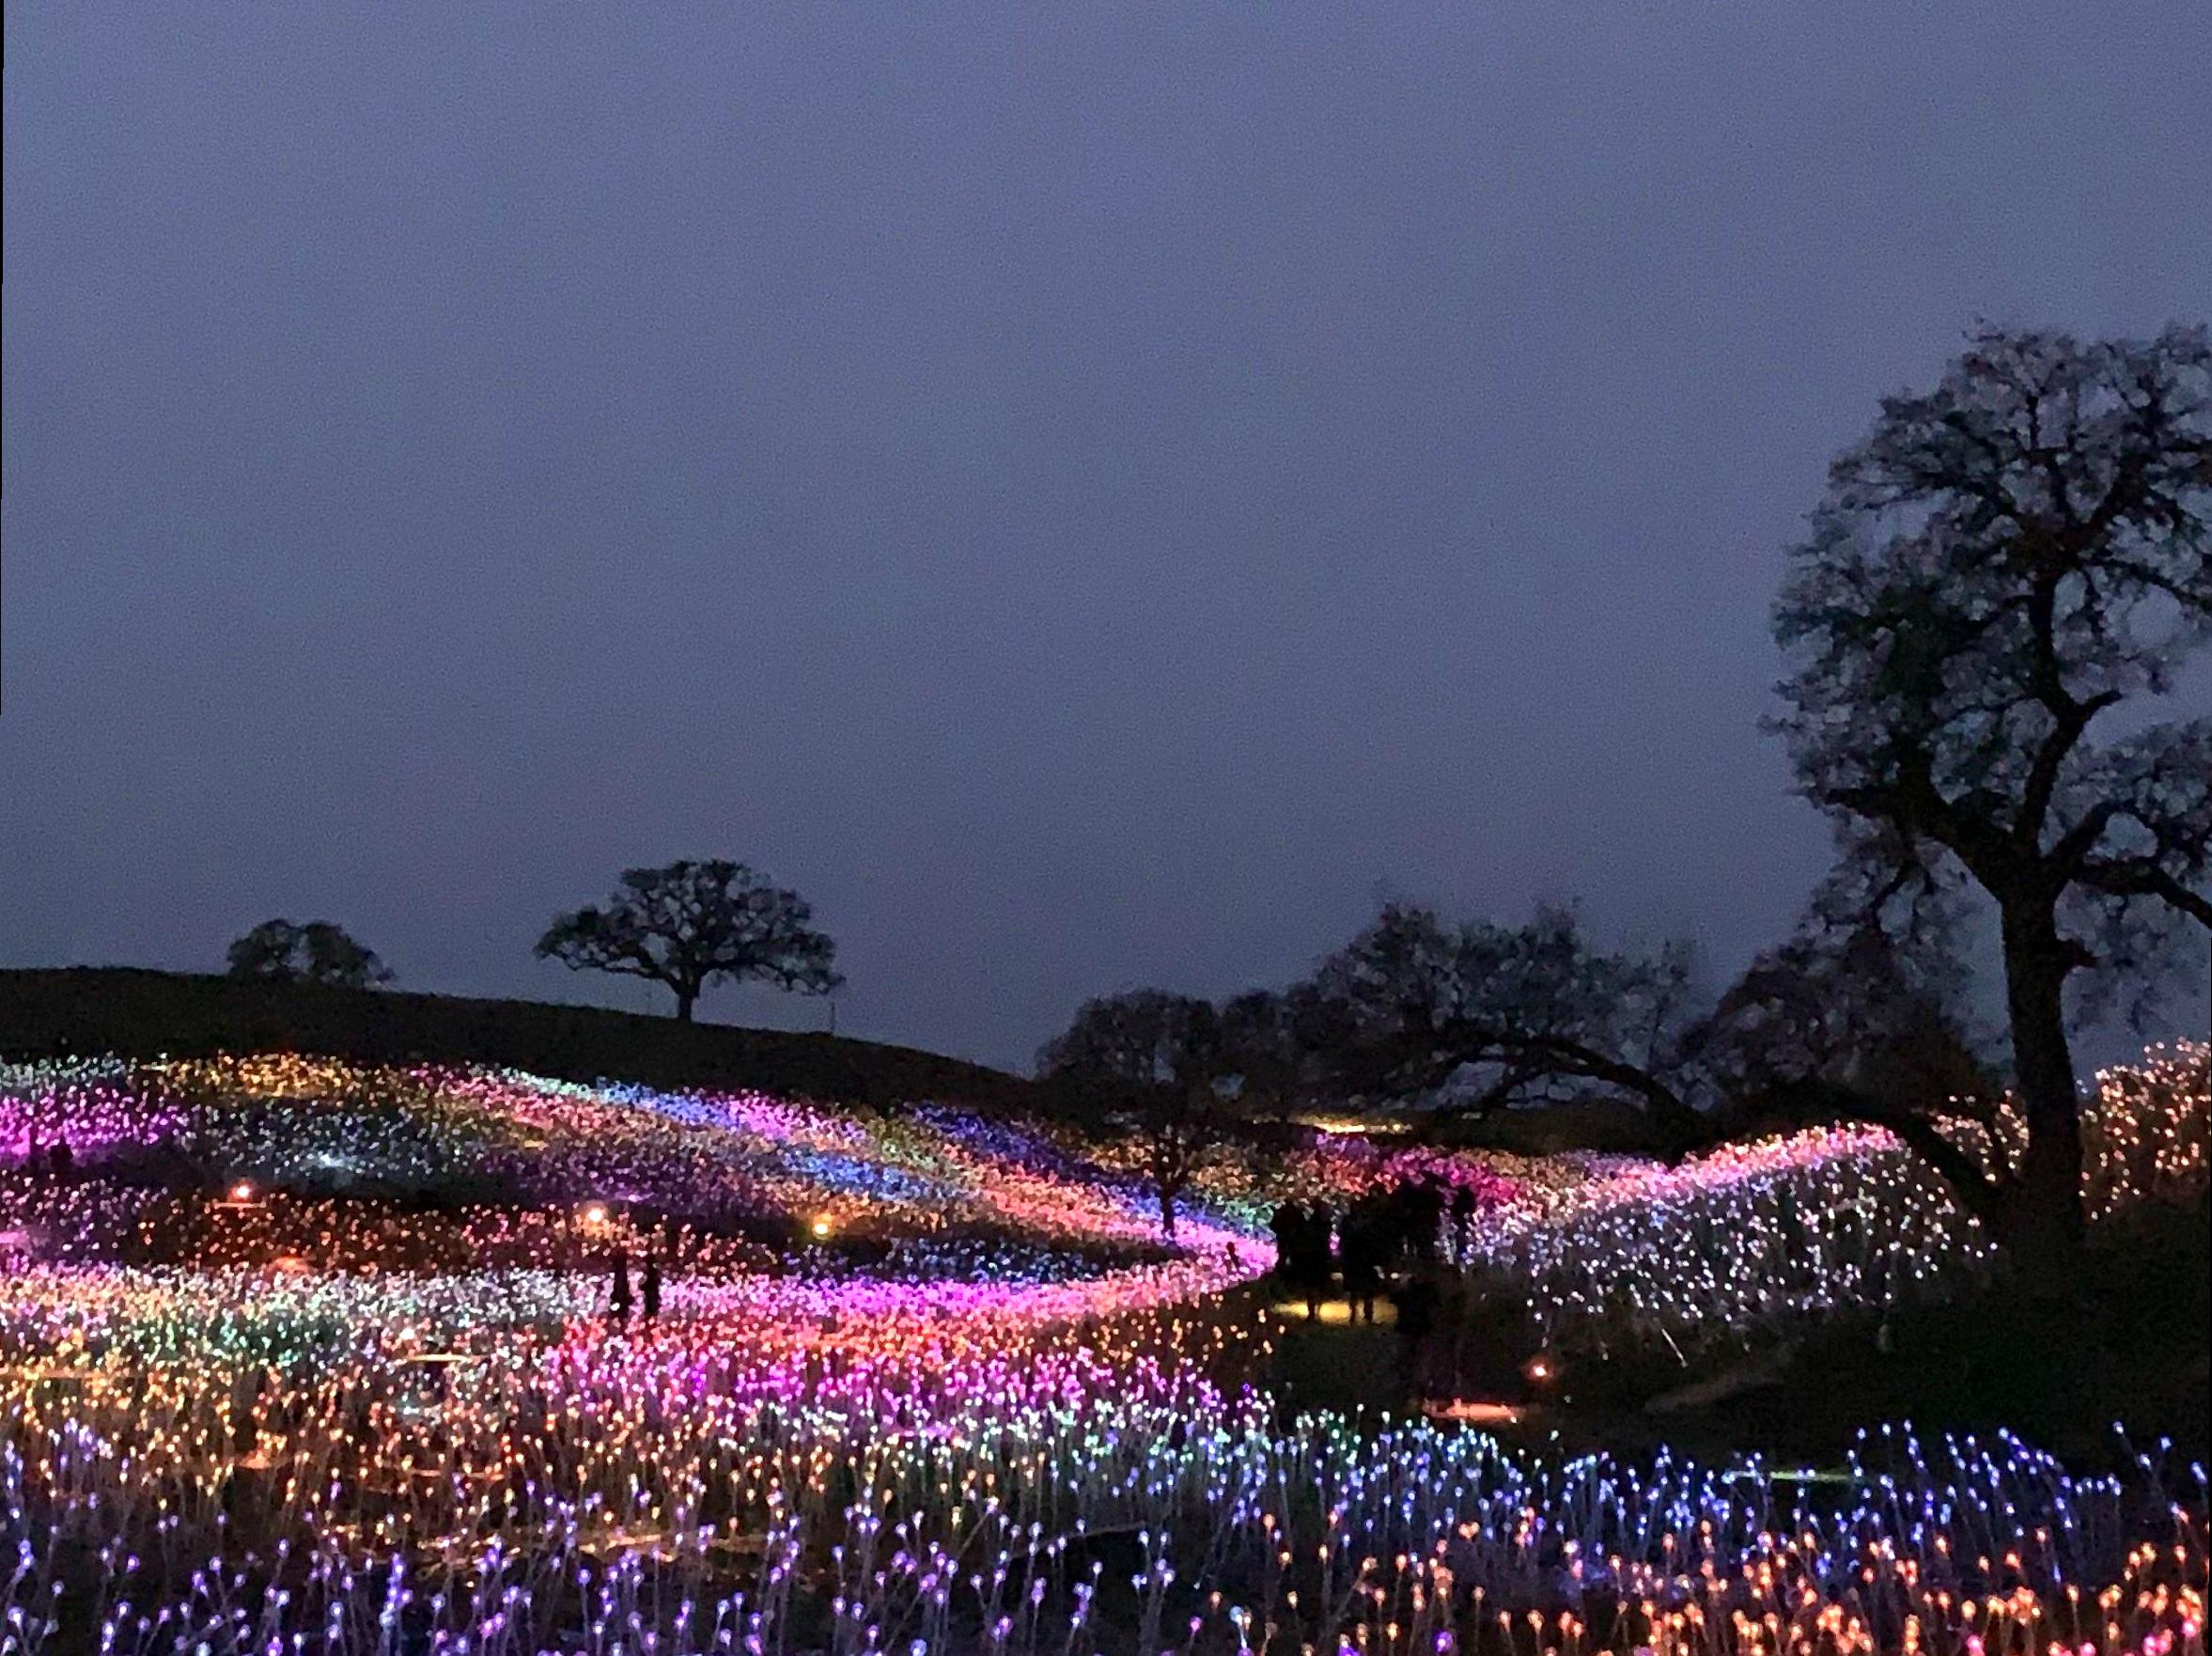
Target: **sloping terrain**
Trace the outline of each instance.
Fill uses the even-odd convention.
[[[612,1075],[651,1086],[752,1089],[791,1096],[879,1104],[924,1099],[998,1112],[1034,1107],[1036,1088],[1023,1077],[918,1050],[836,1036],[696,1023],[591,1007],[291,984],[240,982],[222,976],[87,967],[0,971],[0,1057],[25,1059],[96,1054],[143,1057],[290,1051],[375,1064],[426,1062],[510,1068],[579,1083]]]
[[[662,1652],[1297,1655],[1301,1651],[1691,1656],[2028,1653],[2202,1656],[2206,1567],[2204,1475],[2154,1449],[2118,1476],[2080,1476],[2009,1435],[1943,1440],[1882,1429],[1815,1480],[1746,1456],[1572,1456],[1396,1414],[1388,1336],[1364,1330],[1372,1406],[1300,1412],[1274,1391],[1270,1359],[1287,1324],[1236,1287],[1268,1266],[1267,1212],[1285,1199],[1347,1205],[1410,1183],[1451,1192],[1439,1249],[1468,1272],[1515,1282],[1558,1340],[1732,1339],[1883,1304],[1900,1260],[1939,1278],[1974,1270],[1979,1251],[1931,1214],[1901,1220],[1897,1146],[1830,1133],[1731,1148],[1681,1168],[1590,1157],[1526,1163],[1327,1137],[1268,1153],[1229,1146],[1191,1194],[1167,1243],[1132,1146],[942,1104],[821,1106],[753,1092],[590,1084],[481,1065],[361,1063],[289,1053],[160,1059],[55,1058],[0,1068],[0,1550],[12,1558],[0,1648],[235,1656],[273,1649]],[[2204,1164],[2201,1050],[2107,1082],[2100,1212],[2201,1187]]]

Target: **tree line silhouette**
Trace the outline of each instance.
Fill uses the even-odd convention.
[[[1394,903],[1297,985],[1213,1003],[1149,989],[1092,999],[1039,1055],[1039,1068],[1143,1124],[1163,1208],[1187,1182],[1200,1147],[1228,1116],[1307,1098],[1424,1098],[1475,1114],[1544,1098],[1608,1099],[1635,1106],[1680,1150],[1751,1117],[1848,1117],[1885,1125],[1920,1154],[2016,1257],[2062,1258],[2083,1239],[2081,1102],[2069,1027],[2126,998],[2139,1013],[2212,933],[2212,719],[2151,716],[2212,643],[2212,352],[2204,328],[2171,327],[2152,339],[2081,342],[2062,333],[1982,328],[1931,392],[1887,398],[1868,436],[1838,456],[1774,608],[1774,632],[1789,664],[1772,729],[1788,742],[1799,789],[1834,825],[1837,857],[1795,930],[1716,997],[1699,995],[1689,947],[1610,951],[1591,942],[1572,908],[1545,907],[1523,926],[1449,921],[1423,905]],[[1991,917],[1999,934],[2009,1064],[1973,1037],[1962,1003],[1961,936]],[[2026,1133],[2017,1159],[1977,1159],[1938,1128],[1939,1115],[1995,1120],[2007,1082]]]
[[[1833,824],[1836,860],[1792,932],[1718,994],[1702,994],[1689,946],[1609,950],[1590,939],[1572,907],[1546,906],[1519,926],[1452,918],[1396,901],[1299,983],[1215,1002],[1149,987],[1094,998],[1038,1053],[1037,1069],[1073,1105],[1119,1118],[1143,1134],[1166,1230],[1202,1153],[1231,1119],[1324,1099],[1424,1099],[1464,1114],[1551,1099],[1611,1100],[1643,1111],[1665,1143],[1683,1151],[1752,1117],[1847,1117],[1885,1125],[1923,1157],[2001,1242],[2021,1253],[2064,1252],[2082,1239],[2080,1098],[2068,1033],[2081,1017],[2147,998],[2212,935],[2212,719],[2152,716],[2212,643],[2212,352],[2204,329],[2173,326],[2152,338],[2081,342],[2064,333],[1979,328],[1931,391],[1885,398],[1868,436],[1838,455],[1772,612],[1787,667],[1771,729],[1788,743],[1799,789]],[[625,871],[610,899],[555,916],[534,947],[537,957],[662,984],[687,1023],[707,987],[748,979],[816,995],[838,987],[834,945],[802,898],[736,861],[685,861]],[[327,922],[268,921],[230,945],[234,976],[367,986],[391,979],[376,955]],[[1994,918],[2005,989],[2002,1049],[1976,1039],[1963,1007],[1962,936]],[[2006,1085],[2026,1127],[2012,1163],[1977,1160],[1937,1127],[1939,1114],[1994,1119]]]

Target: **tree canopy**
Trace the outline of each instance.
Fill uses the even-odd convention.
[[[2212,485],[2212,352],[2203,329],[2172,328],[2152,339],[2081,342],[2061,333],[1981,330],[1931,392],[1888,398],[1869,436],[1839,456],[1775,609],[1775,633],[1793,662],[1777,726],[1789,742],[1800,789],[1837,824],[1840,888],[1860,892],[1864,919],[1907,939],[1926,934],[1972,903],[1994,911],[2002,942],[2013,1070],[2029,1139],[2017,1168],[1998,1170],[2015,1232],[2042,1226],[2061,1245],[2080,1234],[2081,1141],[2068,1017],[2121,988],[2155,989],[2185,927],[2212,930],[2212,719],[2166,717],[2165,699],[2212,636],[2212,574],[2204,513]]]
[[[794,891],[774,886],[746,865],[725,860],[680,860],[662,867],[626,869],[610,901],[557,915],[535,945],[537,957],[558,960],[571,968],[637,976],[664,985],[676,995],[678,1020],[690,1022],[703,990],[720,981],[764,980],[788,992],[825,994],[844,982],[833,967],[835,943],[812,924],[812,907]]]
[[[1318,1006],[1307,1023],[1320,1034],[1333,1070],[1348,1091],[1404,1096],[1456,1086],[1456,1108],[1478,1112],[1571,1091],[1618,1097],[1649,1112],[1663,1133],[1685,1143],[1697,1135],[1697,1078],[1691,1066],[1693,955],[1686,945],[1671,944],[1646,953],[1603,950],[1589,941],[1572,909],[1548,905],[1519,928],[1476,921],[1450,926],[1426,907],[1392,902],[1361,935],[1324,961],[1302,993]]]
[[[1147,988],[1093,998],[1082,1005],[1068,1028],[1039,1050],[1037,1073],[1087,1110],[1133,1117],[1144,1135],[1148,1174],[1161,1207],[1163,1233],[1172,1240],[1175,1234],[1175,1207],[1203,1158],[1218,1138],[1229,1111],[1228,1089],[1234,1064],[1219,1011],[1204,999]]]
[[[1870,434],[1839,456],[1775,607],[1774,631],[1791,664],[1774,726],[1787,739],[1800,789],[1834,820],[1840,855],[1796,931],[1717,995],[1703,992],[1689,947],[1602,948],[1568,907],[1541,907],[1524,925],[1446,921],[1425,906],[1395,902],[1291,991],[1242,996],[1222,1008],[1150,991],[1092,1003],[1043,1056],[1048,1068],[1113,1075],[1159,1098],[1198,1098],[1225,1080],[1279,1104],[1321,1077],[1343,1097],[1417,1097],[1467,1112],[1558,1098],[1610,1098],[1641,1107],[1679,1149],[1752,1116],[1846,1115],[1889,1125],[1945,1178],[1999,1239],[2020,1248],[2070,1245],[2081,1234],[2081,1129],[2068,1021],[2126,991],[2142,1009],[2175,959],[2200,962],[2212,914],[2212,719],[2177,708],[2212,644],[2212,347],[2204,329],[2171,328],[2152,339],[2082,342],[2060,333],[1982,329],[1930,392],[1887,398]],[[2020,1150],[1970,1153],[1958,1119],[1994,1127],[2003,1086],[1959,1015],[1958,923],[1976,910],[1992,916],[2002,951],[2012,1101],[2027,1129]]]
[[[347,988],[365,988],[390,982],[394,976],[375,953],[335,924],[319,920],[303,924],[274,917],[257,925],[229,944],[227,954],[228,976],[241,979],[281,982],[309,982]]]

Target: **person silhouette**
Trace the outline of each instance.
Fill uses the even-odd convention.
[[[1347,1307],[1347,1321],[1355,1318],[1372,1325],[1391,1239],[1385,1232],[1387,1216],[1369,1201],[1347,1215],[1340,1232],[1339,1252]]]
[[[658,1251],[649,1251],[644,1266],[642,1280],[642,1309],[644,1320],[650,1322],[657,1319],[661,1307],[662,1289],[662,1270]]]
[[[1320,1302],[1327,1296],[1333,1276],[1332,1249],[1333,1218],[1329,1209],[1316,1201],[1304,1209],[1305,1216],[1301,1226],[1301,1273],[1309,1321],[1318,1320]]]
[[[1416,1400],[1425,1395],[1428,1367],[1428,1346],[1441,1298],[1441,1288],[1428,1268],[1418,1269],[1392,1296],[1395,1307],[1399,1373],[1406,1396]]]
[[[617,1249],[614,1258],[612,1289],[610,1302],[610,1313],[613,1320],[618,1325],[626,1322],[632,1307],[632,1297],[629,1270],[629,1259],[626,1250]]]

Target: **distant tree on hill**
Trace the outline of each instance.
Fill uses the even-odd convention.
[[[1219,1141],[1231,1109],[1224,1091],[1233,1072],[1223,1038],[1221,1014],[1206,1000],[1156,990],[1138,990],[1092,999],[1083,1005],[1067,1030],[1039,1050],[1038,1076],[1056,1086],[1080,1107],[1103,1116],[1132,1117],[1144,1136],[1147,1175],[1161,1210],[1163,1233],[1171,1242],[1176,1234],[1176,1206],[1206,1155]]]
[[[1775,633],[1794,662],[1777,726],[1789,742],[1801,791],[1836,823],[1840,888],[1859,892],[1862,920],[1909,941],[1975,906],[1994,914],[2002,942],[2015,1086],[2028,1138],[2017,1170],[2000,1168],[1985,1205],[2005,1241],[2063,1253],[2081,1237],[2083,1146],[2068,1020],[2119,988],[2139,995],[2157,985],[2185,931],[2212,932],[2212,719],[2152,716],[2212,638],[2212,349],[2203,329],[2172,328],[2153,339],[2082,343],[2061,333],[1981,331],[1932,392],[1887,398],[1871,434],[1840,456],[1776,606]],[[2124,731],[2095,742],[2091,727],[2119,719]]]
[[[300,924],[275,917],[259,924],[232,942],[227,950],[228,975],[237,979],[283,982],[310,982],[338,987],[365,988],[390,982],[394,976],[376,954],[336,925],[323,920]]]
[[[626,869],[616,892],[604,907],[592,906],[557,915],[536,945],[535,953],[575,968],[638,976],[665,985],[676,994],[678,1020],[691,1023],[700,992],[717,981],[761,980],[793,992],[825,994],[844,981],[833,969],[834,943],[813,925],[811,906],[793,891],[773,886],[746,865],[722,860],[680,860],[661,867]]]

